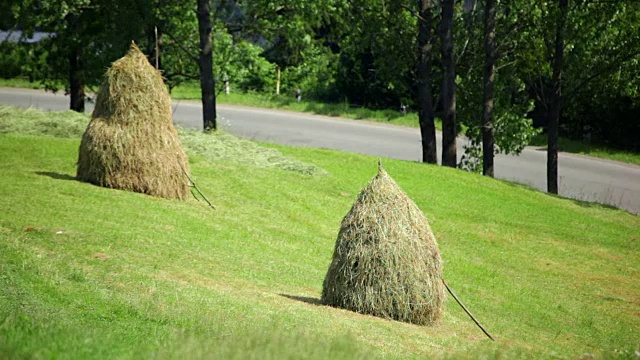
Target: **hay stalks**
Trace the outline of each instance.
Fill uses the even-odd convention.
[[[188,161],[172,123],[171,100],[160,73],[150,65],[146,57],[133,43],[130,50],[123,58],[114,62],[105,75],[90,122],[82,138],[79,154],[77,174],[78,179],[101,186],[133,191],[170,199],[187,199],[189,192],[189,185],[182,171],[188,172]]]
[[[336,241],[333,258],[323,285],[322,300],[324,304],[394,320],[424,325],[433,324],[441,318],[443,301],[445,294],[442,279],[442,262],[435,238],[422,212],[380,165],[378,173],[360,193],[352,208],[344,218]]]

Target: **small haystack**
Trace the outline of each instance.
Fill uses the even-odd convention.
[[[333,259],[324,281],[322,300],[324,304],[394,320],[423,325],[434,324],[441,316],[445,289],[442,280],[442,261],[435,238],[425,217],[416,205],[387,173],[379,166],[379,172],[361,192],[351,209],[344,218],[336,241]]]
[[[185,173],[189,172],[188,161],[172,123],[171,100],[160,73],[152,67],[145,56],[133,43],[131,49],[124,57],[114,62],[107,71],[98,95],[91,120],[82,138],[79,153],[77,176],[79,180],[106,187],[133,191],[170,199],[185,199],[189,194],[189,184]]]

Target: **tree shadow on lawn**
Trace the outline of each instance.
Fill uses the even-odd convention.
[[[290,299],[298,301],[307,303],[313,305],[320,306],[324,306],[324,304],[322,304],[321,299],[306,297],[292,295],[284,294],[278,294],[281,296]]]
[[[75,177],[71,176],[67,174],[63,174],[54,172],[35,171],[34,173],[41,176],[47,176],[53,179],[60,180],[67,180],[80,181]]]

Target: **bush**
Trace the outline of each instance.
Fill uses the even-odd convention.
[[[297,88],[302,91],[303,96],[319,99],[331,99],[333,91],[335,93],[335,78],[337,59],[337,55],[333,54],[327,49],[313,46],[305,58],[305,59],[300,65],[293,67],[288,67],[283,71],[281,91],[287,94],[294,95]]]
[[[36,71],[44,66],[46,57],[45,53],[41,51],[38,44],[14,43],[6,41],[0,44],[0,69],[0,77],[5,78],[28,77],[32,82]]]

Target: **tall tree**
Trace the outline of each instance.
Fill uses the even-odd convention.
[[[532,105],[527,88],[528,73],[524,72],[521,68],[527,69],[533,56],[523,50],[525,44],[531,47],[532,35],[531,15],[534,4],[517,0],[493,0],[487,7],[487,1],[466,0],[456,21],[467,26],[456,26],[454,37],[457,41],[456,72],[458,73],[456,87],[456,121],[462,123],[466,129],[465,136],[468,140],[463,146],[464,152],[460,160],[459,167],[488,175],[492,173],[495,153],[518,155],[530,141],[540,131],[533,128],[531,120],[525,117]],[[490,123],[484,124],[489,119]]]
[[[495,149],[494,145],[493,124],[494,90],[494,83],[496,52],[496,19],[495,14],[496,0],[485,0],[484,19],[484,46],[485,56],[483,76],[483,100],[482,123],[482,139],[483,161],[483,175],[494,177],[494,155]]]
[[[570,1],[564,40],[565,48],[562,78],[561,124],[558,135],[580,140],[588,139],[596,143],[640,151],[640,123],[637,118],[640,111],[640,66],[640,2],[632,0],[614,1]]]
[[[212,33],[211,10],[210,0],[197,0],[197,13],[200,43],[199,65],[201,92],[203,111],[203,126],[204,130],[216,130],[217,126],[216,119],[216,111],[215,82],[213,72],[212,39]]]
[[[130,46],[132,40],[136,40],[144,22],[131,22],[133,3],[129,0],[67,0],[62,2],[50,0],[13,1],[10,12],[4,20],[10,27],[21,28],[26,36],[36,30],[52,34],[38,43],[39,55],[46,60],[41,63],[45,66],[33,66],[30,77],[43,83],[48,90],[58,91],[61,83],[70,97],[70,109],[81,112],[85,109],[85,88],[99,85],[105,70],[112,61],[122,56]]]
[[[531,115],[536,123],[548,129],[548,190],[554,193],[558,188],[558,175],[557,138],[561,136],[615,146],[633,143],[638,128],[637,113],[640,101],[637,83],[640,73],[637,65],[640,60],[640,3],[631,0],[611,1],[599,1],[581,0],[561,2],[555,0],[537,3],[533,9],[535,26],[528,31],[531,35],[528,42],[529,65],[519,66],[529,73],[528,87],[536,99],[536,108]]]
[[[552,70],[550,107],[548,113],[548,122],[547,120],[548,132],[547,163],[547,191],[554,194],[558,194],[558,140],[559,120],[561,108],[562,92],[562,75],[564,51],[564,37],[567,18],[568,6],[568,0],[558,0],[558,7],[554,47]]]
[[[441,59],[443,70],[443,77],[441,91],[443,110],[442,122],[443,126],[442,139],[442,165],[452,167],[457,167],[457,157],[456,138],[457,134],[456,121],[456,99],[455,95],[456,79],[454,54],[453,21],[455,0],[441,0],[441,16],[440,31],[441,53]]]
[[[419,15],[418,18],[418,54],[417,67],[418,97],[417,101],[419,112],[419,119],[422,141],[422,162],[437,164],[437,149],[432,98],[432,92],[431,83],[432,79],[431,56],[433,46],[433,0],[418,0]]]
[[[85,109],[85,82],[83,74],[83,62],[81,54],[81,45],[77,38],[79,33],[78,16],[72,13],[66,15],[67,29],[71,31],[68,52],[68,59],[69,75],[68,79],[69,83],[70,109],[77,112],[84,113]]]
[[[39,29],[50,32],[55,35],[43,41],[44,47],[47,51],[47,67],[38,71],[36,77],[44,82],[47,88],[51,90],[57,90],[56,81],[62,80],[70,96],[69,109],[79,112],[85,112],[85,89],[87,73],[85,69],[89,62],[85,55],[88,37],[101,30],[106,24],[98,20],[91,23],[89,19],[96,8],[100,7],[100,2],[91,7],[87,1],[77,0],[68,2],[62,7],[50,1],[35,2],[29,1],[14,4],[13,10],[14,26],[21,26],[26,33]]]

